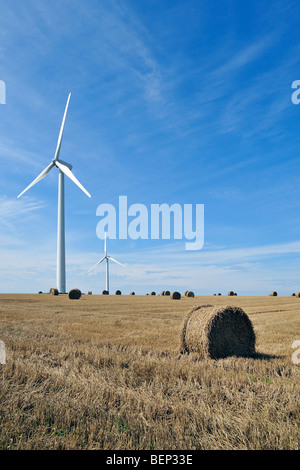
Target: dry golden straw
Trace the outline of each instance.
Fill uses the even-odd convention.
[[[56,288],[50,288],[50,294],[54,295],[58,295],[58,289]]]
[[[252,324],[249,318],[241,308],[232,306],[224,306],[224,307],[208,305],[204,305],[195,307],[187,314],[183,324],[181,335],[181,353],[197,353],[200,358],[209,358],[216,359],[231,356],[252,356],[255,352],[255,335]]]

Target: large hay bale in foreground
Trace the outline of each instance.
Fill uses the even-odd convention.
[[[273,296],[277,296],[277,292],[275,291],[273,291],[268,295]]]
[[[203,305],[194,308],[187,314],[182,328],[181,337],[181,353],[197,353],[201,359],[207,357],[214,359],[231,356],[250,356],[254,354],[255,350],[255,335],[252,324],[249,318],[241,308],[233,306],[221,306]]]
[[[49,293],[53,295],[58,295],[59,293],[58,294],[58,289],[56,288],[50,288],[50,289]]]
[[[172,292],[171,297],[171,299],[172,299],[176,300],[181,299],[181,294],[179,292],[176,291]]]
[[[81,293],[80,289],[76,288],[74,288],[69,291],[68,296],[71,299],[80,299],[81,295]]]

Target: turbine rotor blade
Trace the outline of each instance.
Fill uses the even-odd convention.
[[[31,184],[26,187],[17,197],[18,198],[39,181],[44,178],[49,171],[55,166],[53,162],[51,162],[51,164],[46,167]]]
[[[88,191],[84,188],[74,175],[70,169],[64,164],[63,165],[60,161],[56,160],[54,163],[59,169],[75,183],[87,196],[91,198],[91,196]]]
[[[66,118],[67,111],[71,94],[72,93],[69,93],[65,109],[61,126],[56,149],[54,158],[55,162],[59,157],[59,156],[61,145],[63,134],[64,127]]]
[[[108,259],[113,261],[118,264],[124,267],[127,267],[125,265],[119,262],[113,258],[109,256],[107,256]]]
[[[92,270],[98,265],[106,258],[104,257],[99,261],[92,267],[87,271],[90,272]]]

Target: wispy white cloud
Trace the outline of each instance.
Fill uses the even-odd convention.
[[[42,201],[38,201],[30,197],[25,197],[19,200],[5,196],[0,196],[0,224],[7,228],[12,232],[16,232],[18,226],[24,222],[24,220],[29,221],[33,217],[36,212],[44,207],[44,203]],[[7,235],[7,236],[9,240],[9,236]]]

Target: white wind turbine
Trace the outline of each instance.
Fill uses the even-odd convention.
[[[58,138],[57,145],[54,158],[53,158],[51,163],[38,175],[36,179],[19,194],[18,198],[39,181],[44,178],[53,167],[57,167],[59,169],[58,182],[58,215],[57,238],[57,288],[60,293],[66,293],[65,255],[65,228],[64,205],[64,175],[68,176],[88,197],[92,197],[77,179],[72,172],[72,165],[61,160],[59,158],[63,133],[67,111],[71,94],[69,93]]]
[[[109,292],[109,260],[110,260],[124,267],[126,267],[125,265],[119,262],[107,254],[107,233],[105,232],[104,251],[104,257],[101,258],[94,266],[90,268],[88,272],[89,272],[92,270],[101,263],[102,263],[102,261],[106,260],[106,291]]]

